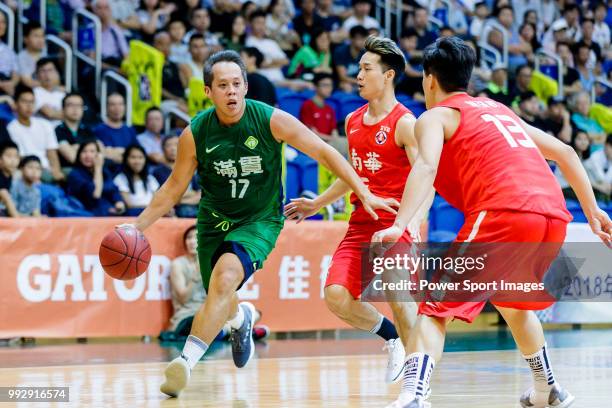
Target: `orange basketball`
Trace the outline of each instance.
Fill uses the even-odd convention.
[[[105,236],[100,245],[99,254],[100,263],[107,274],[116,279],[123,280],[128,280],[135,279],[147,270],[151,257],[151,248],[144,234],[135,228],[127,226],[115,229]]]

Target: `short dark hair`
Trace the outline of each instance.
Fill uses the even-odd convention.
[[[249,17],[249,22],[252,22],[256,18],[262,17],[265,19],[267,15],[266,12],[260,9],[258,9],[251,13]]]
[[[171,134],[162,138],[161,145],[162,149],[164,149],[165,148],[168,141],[173,138],[178,138],[179,136],[175,134]]]
[[[577,4],[573,3],[569,3],[564,6],[562,13],[564,14],[570,11],[578,10],[579,12],[579,7]]]
[[[547,102],[548,107],[551,107],[557,105],[565,105],[565,99],[562,97],[557,96],[553,96],[549,98]]]
[[[191,43],[195,40],[201,39],[201,40],[205,41],[204,37],[202,34],[198,33],[195,33],[191,35],[188,42],[188,45],[191,46]]]
[[[188,235],[192,232],[191,231],[197,230],[197,226],[194,224],[193,224],[186,229],[183,234],[183,245],[186,247],[185,243]]]
[[[24,38],[29,36],[34,30],[43,29],[42,25],[39,22],[35,21],[29,21],[23,28],[23,34]]]
[[[410,27],[406,27],[402,29],[400,36],[400,38],[405,38],[418,37],[418,33],[417,32],[414,28]]]
[[[361,3],[367,3],[371,5],[372,5],[372,1],[370,0],[352,0],[352,6],[354,6]]]
[[[326,79],[332,79],[333,81],[333,75],[329,73],[319,72],[321,73],[317,73],[314,75],[313,82],[315,86],[318,86],[319,82]]]
[[[40,164],[41,164],[41,161],[39,157],[35,155],[28,155],[24,157],[20,160],[20,162],[18,168],[21,169],[31,162],[36,162]]]
[[[365,46],[365,50],[380,56],[380,65],[381,63],[384,73],[390,69],[394,71],[394,83],[397,83],[405,70],[406,64],[404,55],[395,42],[388,38],[370,36],[366,39]]]
[[[0,157],[3,155],[6,150],[10,149],[14,149],[19,150],[17,145],[11,140],[7,140],[1,143],[0,144]]]
[[[164,116],[162,111],[159,107],[155,106],[153,106],[148,109],[147,110],[145,114],[145,121],[148,117],[149,113],[156,111],[161,113],[163,118],[163,116]]]
[[[204,76],[204,82],[206,86],[212,86],[214,78],[213,73],[213,66],[218,63],[223,62],[232,62],[238,65],[242,73],[243,78],[245,83],[247,83],[247,73],[245,65],[240,56],[236,51],[230,50],[223,50],[215,53],[209,57],[205,64],[203,76]]]
[[[52,58],[46,57],[41,57],[36,63],[35,73],[39,71],[39,69],[48,64],[52,64],[55,68],[57,71],[57,66],[55,62]]]
[[[245,53],[250,57],[254,57],[256,61],[256,67],[259,68],[263,62],[264,61],[264,57],[263,55],[257,48],[253,47],[244,47],[241,51]]]
[[[34,95],[33,89],[26,85],[20,82],[17,86],[15,90],[14,99],[16,101],[24,94],[29,93],[33,95]]]
[[[531,65],[527,64],[522,64],[517,67],[515,71],[515,75],[518,76],[522,70],[526,69],[527,68],[533,71],[533,67]]]
[[[606,144],[611,145],[612,147],[612,133],[610,134],[608,134],[606,140]]]
[[[431,74],[435,76],[442,89],[446,92],[466,91],[476,59],[475,51],[466,43],[455,35],[450,37],[440,38],[425,48],[423,58],[423,64],[424,70],[427,75]]]
[[[522,92],[519,97],[519,103],[521,103],[534,97],[536,97],[536,94],[532,91],[524,91],[526,92]]]
[[[66,94],[62,100],[62,108],[66,108],[65,107],[68,99],[74,97],[78,97],[82,99],[84,102],[84,99],[80,93],[74,92],[70,92]]]
[[[509,9],[512,13],[514,16],[514,10],[512,6],[508,5],[504,5],[504,6],[499,7],[494,14],[495,17],[499,17],[499,16],[503,10]]]
[[[349,30],[349,37],[352,39],[359,36],[362,37],[366,37],[369,35],[369,31],[364,27],[360,25],[356,25]]]

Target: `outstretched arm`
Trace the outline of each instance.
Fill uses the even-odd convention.
[[[535,143],[546,159],[551,160],[556,162],[563,175],[574,191],[594,233],[600,237],[608,246],[612,245],[612,222],[607,214],[598,207],[590,181],[586,172],[578,156],[572,148],[554,137],[522,121],[522,125],[530,137]]]
[[[346,182],[355,193],[363,205],[365,210],[377,221],[378,217],[374,210],[381,209],[394,213],[397,212],[392,208],[382,199],[372,195],[358,175],[340,153],[324,142],[304,125],[288,113],[279,110],[275,110],[272,116],[270,125],[274,137],[280,142],[286,142],[314,159],[334,173],[339,178]]]
[[[197,162],[194,138],[189,126],[182,133],[179,139],[177,158],[171,174],[166,181],[155,194],[151,202],[147,207],[140,215],[136,221],[135,225],[139,230],[143,231],[158,219],[166,214],[179,202],[192,179],[194,173],[197,167]]]

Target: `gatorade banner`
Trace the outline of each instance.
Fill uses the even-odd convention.
[[[132,282],[114,280],[105,274],[98,260],[98,248],[103,236],[118,224],[134,221],[128,218],[111,218],[47,219],[24,218],[19,220],[5,219],[0,220],[0,262],[2,269],[0,276],[0,338],[17,337],[75,337],[156,335],[167,327],[172,311],[169,278],[171,260],[183,254],[182,237],[184,232],[195,220],[162,218],[145,232],[152,247],[153,256],[147,272]],[[262,324],[267,324],[274,331],[290,331],[332,329],[348,327],[327,309],[323,299],[323,285],[333,252],[346,231],[347,223],[314,221],[298,224],[287,222],[274,250],[264,265],[239,292],[241,298],[252,302],[263,314]]]
[[[126,73],[132,89],[132,97],[133,107],[132,112],[133,124],[138,125],[144,125],[146,113],[148,109],[154,106],[159,107],[161,103],[162,95],[162,76],[164,61],[164,55],[159,51],[153,47],[141,41],[134,40],[130,42],[130,51],[129,58],[123,63],[122,68]]]

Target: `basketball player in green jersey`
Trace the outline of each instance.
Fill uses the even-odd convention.
[[[245,99],[247,87],[245,66],[237,53],[232,51],[220,51],[209,58],[204,69],[205,91],[216,107],[198,114],[180,136],[176,163],[170,176],[135,222],[135,227],[143,231],[172,208],[181,198],[197,169],[203,193],[197,221],[199,262],[207,297],[206,301],[195,315],[191,332],[180,356],[170,362],[165,371],[166,380],[161,386],[161,392],[175,397],[186,387],[192,370],[227,320],[232,329],[231,338],[233,359],[237,367],[243,367],[252,357],[254,350],[252,331],[254,311],[249,303],[239,304],[236,292],[263,263],[273,248],[284,223],[281,172],[283,142],[288,143],[312,157],[345,181],[358,196],[366,210],[375,219],[379,219],[374,210],[384,210],[395,213],[391,205],[399,205],[396,200],[379,198],[371,193],[345,159],[294,117],[261,102]]]

